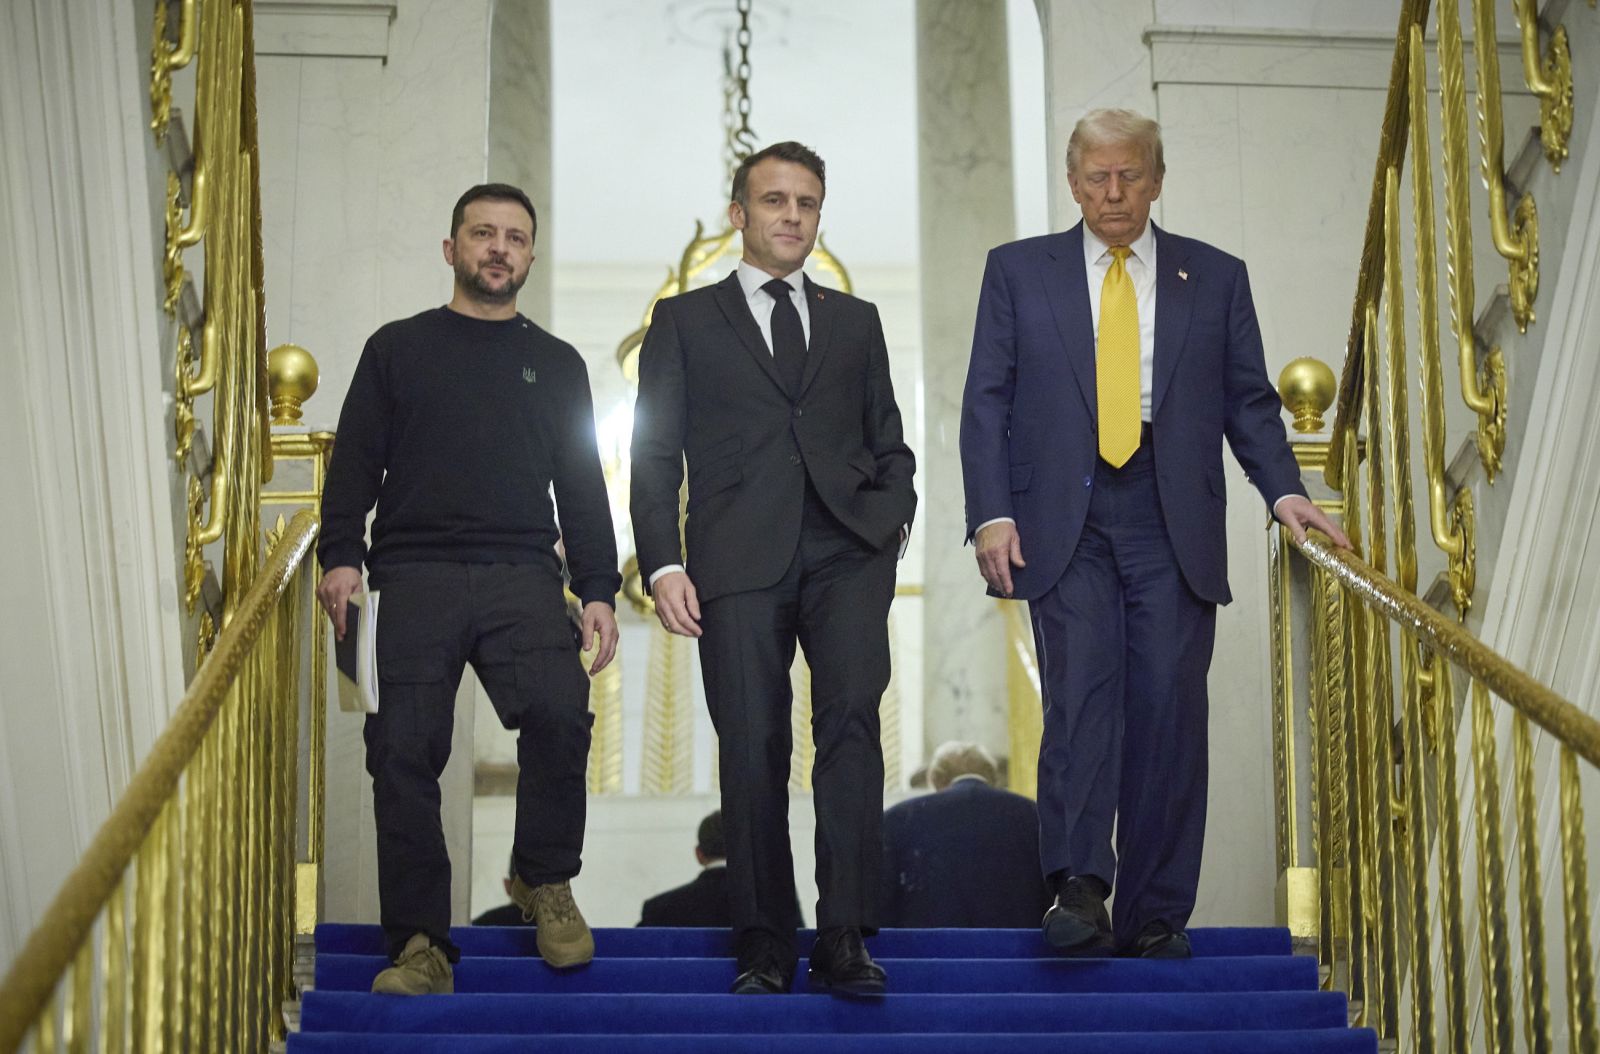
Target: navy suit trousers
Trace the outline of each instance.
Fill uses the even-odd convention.
[[[1045,874],[1094,875],[1114,889],[1113,927],[1119,942],[1128,943],[1145,925],[1160,919],[1175,929],[1185,928],[1194,907],[1204,832],[1207,789],[1207,674],[1214,643],[1215,605],[1198,598],[1185,583],[1163,520],[1148,429],[1142,447],[1120,470],[1098,461],[1083,535],[1060,580],[1030,606],[1040,667],[1044,710],[1038,777],[1042,864]]]

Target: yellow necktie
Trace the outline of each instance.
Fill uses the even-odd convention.
[[[1098,446],[1100,457],[1116,468],[1123,466],[1139,447],[1141,423],[1140,342],[1139,319],[1133,283],[1125,267],[1125,260],[1130,254],[1130,248],[1118,246],[1109,249],[1114,258],[1104,280],[1101,294],[1096,371],[1098,412]]]

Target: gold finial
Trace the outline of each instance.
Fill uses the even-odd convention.
[[[283,344],[272,349],[268,355],[269,392],[271,401],[272,426],[299,425],[302,415],[301,406],[316,392],[319,381],[319,371],[315,358],[305,349],[295,344]]]
[[[1294,414],[1295,430],[1300,433],[1316,433],[1324,428],[1324,412],[1332,406],[1337,389],[1337,379],[1329,366],[1316,358],[1302,357],[1288,363],[1278,377],[1278,391],[1284,406]]]

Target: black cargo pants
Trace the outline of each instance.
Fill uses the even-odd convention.
[[[592,716],[588,710],[588,684],[556,568],[543,564],[407,563],[372,569],[369,586],[380,592],[377,644],[380,691],[379,712],[366,718],[367,769],[373,779],[381,920],[392,959],[416,933],[424,933],[455,962],[460,955],[449,939],[451,871],[441,820],[439,780],[450,754],[456,693],[465,663],[470,661],[506,729],[518,730],[518,777],[513,858],[517,872],[528,885],[567,880],[578,873],[585,825],[585,782]]]

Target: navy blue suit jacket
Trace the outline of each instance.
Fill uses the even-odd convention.
[[[1077,546],[1088,508],[1097,457],[1095,355],[1096,350],[1080,223],[1066,232],[1014,242],[990,251],[984,276],[963,405],[961,436],[968,540],[984,522],[1005,516],[1015,519],[1026,567],[1012,569],[1015,598],[1035,600],[1058,582]],[[1156,228],[1157,285],[1152,400],[1154,459],[1163,518],[1185,580],[1196,596],[1216,604],[1230,601],[1226,567],[1225,482],[1221,454],[1223,437],[1269,506],[1284,494],[1305,494],[1280,415],[1281,402],[1266,372],[1259,328],[1244,262],[1206,244]]]
[[[882,925],[900,927],[968,927],[1029,928],[1038,926],[1052,899],[1041,875],[1038,817],[1033,801],[975,780],[961,780],[942,791],[907,800],[885,811],[883,827],[885,886]]]

